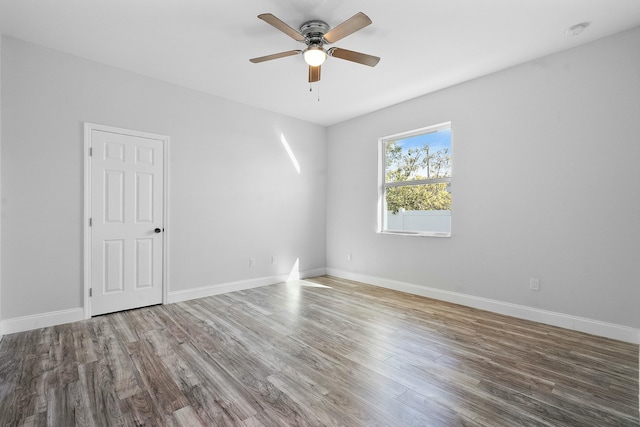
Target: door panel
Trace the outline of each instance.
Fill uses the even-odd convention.
[[[124,223],[124,171],[114,171],[104,170],[104,221],[107,223]]]
[[[135,177],[136,179],[136,223],[153,223],[153,189],[154,183],[152,174],[144,173],[136,173]]]
[[[103,269],[104,277],[102,281],[103,283],[103,293],[105,294],[124,291],[124,240],[105,240],[103,243]]]
[[[91,314],[96,315],[138,307],[162,303],[162,290],[163,232],[157,233],[154,229],[163,230],[164,144],[162,140],[93,129],[91,133],[91,211],[92,222],[91,231]]]
[[[136,277],[135,287],[138,288],[153,287],[153,266],[154,262],[153,255],[153,239],[146,238],[148,239],[136,239],[136,260],[135,264],[136,268],[136,272],[135,279]]]

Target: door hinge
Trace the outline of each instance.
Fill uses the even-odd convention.
[[[89,218],[89,227],[92,227],[92,218]]]
[[[92,157],[92,153],[93,151],[92,147],[89,147],[89,156]]]
[[[89,297],[92,297],[92,288],[90,288],[89,291]]]

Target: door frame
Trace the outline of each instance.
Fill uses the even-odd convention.
[[[164,229],[162,247],[163,251],[162,262],[162,305],[167,304],[169,284],[168,280],[169,240],[169,168],[169,136],[92,123],[84,121],[84,150],[83,154],[84,164],[84,215],[83,219],[84,239],[84,287],[83,291],[84,309],[84,319],[89,319],[91,315],[91,303],[89,293],[91,285],[91,229],[90,225],[91,211],[91,163],[90,152],[92,131],[95,130],[153,139],[162,141],[163,149],[163,217]]]

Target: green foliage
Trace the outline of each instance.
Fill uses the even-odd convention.
[[[450,210],[451,206],[451,195],[446,189],[447,183],[439,183],[437,184],[430,184],[416,185],[388,188],[386,192],[387,209],[395,214],[401,209],[410,210]]]
[[[403,155],[402,148],[396,141],[387,141],[386,146],[386,182],[395,182],[447,177],[451,177],[451,158],[448,149],[438,150],[434,154],[428,144],[418,148],[410,148]],[[447,189],[448,183],[436,183],[434,184],[418,184],[388,188],[386,192],[387,209],[396,214],[400,209],[411,210],[451,210],[451,194]]]

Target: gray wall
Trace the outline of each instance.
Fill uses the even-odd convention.
[[[83,121],[170,135],[169,292],[288,273],[298,258],[300,271],[325,267],[325,236],[326,128],[164,83],[5,37],[2,48],[2,191],[4,215],[2,219],[2,314],[4,319],[81,307],[83,291]],[[283,134],[301,166],[298,174],[280,140]],[[249,268],[249,256],[257,258],[256,267]],[[279,256],[277,266],[269,263],[271,255]]]
[[[328,133],[327,268],[376,277],[634,327],[640,327],[640,108],[640,29],[636,29],[434,93],[331,127]],[[376,234],[378,138],[451,120],[453,133],[452,238],[431,238]],[[536,293],[528,289],[530,277],[540,278],[541,290]]]
[[[299,257],[301,271],[327,267],[640,328],[639,246],[640,238],[640,28],[612,37],[422,97],[327,129],[10,39],[2,39],[2,72],[1,187],[3,203],[1,277],[2,319],[82,307],[82,235],[83,189],[82,122],[87,121],[171,136],[170,187],[170,292],[286,273]],[[377,138],[449,120],[454,124],[453,238],[420,238],[376,234],[377,176]],[[281,134],[289,141],[302,170],[298,175],[280,141]],[[529,277],[541,279],[541,292],[528,291]],[[257,257],[258,266],[248,268],[248,256]],[[271,254],[281,258],[277,266],[268,264]]]

